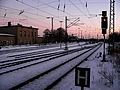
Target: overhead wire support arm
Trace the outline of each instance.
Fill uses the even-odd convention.
[[[77,19],[70,23],[67,27],[68,28],[69,28],[74,25],[78,22],[80,21],[78,17]]]

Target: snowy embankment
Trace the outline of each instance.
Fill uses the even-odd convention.
[[[78,66],[81,67],[89,68],[91,69],[90,82],[90,88],[85,87],[84,89],[87,90],[120,90],[120,63],[119,65],[115,64],[115,61],[119,61],[120,59],[120,53],[118,57],[109,55],[108,54],[107,50],[106,53],[106,58],[107,62],[101,62],[102,60],[102,56],[101,58],[99,53],[103,51],[103,47],[102,47],[95,53],[86,61],[80,65]],[[61,82],[59,83],[50,90],[80,90],[81,88],[82,87],[75,86],[75,71],[74,69],[71,73],[61,80]],[[107,48],[107,45],[106,46]]]
[[[65,57],[61,57],[57,59],[52,60],[48,62],[35,65],[33,65],[33,66],[22,69],[12,72],[8,73],[4,75],[0,76],[0,81],[2,81],[0,84],[1,87],[0,88],[3,89],[7,89],[12,87],[20,83],[26,81],[24,80],[28,80],[28,79],[37,75],[45,71],[49,70],[49,69],[58,65],[61,63],[62,63],[68,60],[68,57],[69,56],[69,58],[70,58],[79,54],[80,53],[84,52],[88,49],[84,50],[83,50],[78,53],[79,52],[73,53],[75,54],[64,56]],[[27,64],[31,64],[30,63],[26,63],[26,64],[19,65],[19,66],[23,66]],[[44,59],[40,59],[40,61],[42,60],[46,60]],[[13,67],[15,68],[19,67],[17,66]],[[4,68],[3,72],[5,70]],[[33,63],[35,62],[30,62]],[[11,68],[6,68],[9,69]]]
[[[0,81],[1,81],[3,82],[0,82],[0,86],[2,86],[0,88],[5,88],[6,87],[7,88],[11,88],[8,86],[13,86],[17,84],[17,82],[20,83],[20,82],[25,80],[26,79],[30,78],[32,74],[32,76],[34,76],[40,72],[42,72],[43,69],[44,71],[43,66],[44,66],[44,64],[42,64],[43,65],[42,67],[41,65],[40,63],[40,65],[33,66],[31,67],[16,71],[6,74],[5,74],[1,76],[0,77]],[[34,62],[32,62],[19,65],[11,67],[5,68],[6,69],[1,69],[1,72],[7,71],[14,68],[14,69],[19,67],[27,65],[27,64],[36,63],[36,61]],[[79,48],[81,47],[77,45],[77,47],[72,47],[68,49],[72,50],[71,49]],[[10,53],[4,56],[8,56],[7,55],[10,56],[14,54]],[[53,63],[53,65],[49,65],[53,67],[54,66],[54,63],[52,61],[51,63],[48,64],[50,64]],[[59,65],[59,61],[58,63],[59,60],[56,60],[56,61]],[[64,59],[63,60],[63,61],[60,61],[61,63],[64,62]],[[42,59],[38,61],[44,60],[43,61],[46,59]],[[46,49],[43,50],[42,48],[41,51],[43,51]],[[91,45],[86,45],[89,46],[93,46]],[[22,52],[21,52],[22,55],[24,53]],[[49,69],[48,65],[47,68],[48,69]],[[6,57],[9,58],[10,60],[10,57]],[[53,51],[51,50],[50,50],[51,52]],[[62,51],[60,50],[58,50],[58,51]],[[28,50],[27,53],[29,53]],[[63,58],[64,58],[65,57],[61,57]],[[50,47],[49,49],[51,49]],[[20,54],[20,52],[18,53]],[[47,51],[46,53],[48,53]],[[75,53],[74,55],[76,55]],[[45,63],[45,67],[46,65]],[[42,69],[41,71],[40,69],[41,69]],[[63,51],[63,48],[62,50]],[[71,56],[72,58],[72,55]],[[5,62],[5,59],[4,60]]]
[[[106,55],[106,60],[109,62],[101,62],[102,58],[99,53],[103,51],[103,47],[102,46],[99,50],[90,57],[89,56],[88,60],[81,64],[79,67],[83,67],[90,68],[91,70],[91,75],[90,88],[85,88],[85,90],[120,90],[120,75],[118,75],[118,72],[120,71],[119,64],[117,67],[116,62],[118,58],[116,58],[113,56],[107,55],[107,52]],[[87,50],[88,49],[84,50],[83,50],[70,55],[67,55],[53,60],[45,63],[35,65],[22,69],[5,74],[0,76],[0,88],[3,89],[8,89],[20,83],[45,71],[49,70],[49,69],[58,65],[77,55]],[[44,88],[51,83],[58,77],[63,74],[70,68],[75,64],[76,64],[81,60],[87,56],[85,55],[84,55],[80,57],[82,59],[74,60],[75,63],[72,62],[72,63],[67,66],[66,65],[63,67],[53,71],[49,74],[47,74],[43,77],[36,80],[21,88],[19,89],[31,89],[40,90]],[[80,90],[80,87],[75,86],[75,72],[74,70],[65,77],[56,85],[50,90]],[[6,57],[6,59],[3,60],[11,59],[15,58],[13,57],[7,57],[8,56],[24,54],[38,52],[49,50],[49,52],[45,52],[40,54],[40,55],[53,52],[62,51],[64,51],[64,49],[62,48],[58,50],[56,49],[61,47],[51,47],[53,48],[42,49],[29,51],[13,53],[6,54],[4,57],[2,54],[1,58],[2,58]],[[14,66],[9,68],[1,69],[0,73],[1,72],[2,72],[12,69],[10,70],[20,67],[22,67],[28,64],[36,63],[36,61],[32,62]],[[77,43],[77,47],[73,47],[69,48],[69,50],[77,48],[80,48]],[[45,59],[49,59],[49,57],[47,58],[38,60],[38,62],[40,61],[44,61]],[[91,45],[86,45],[86,46],[90,46],[95,45],[93,44]],[[86,47],[85,46],[81,46],[84,47]],[[74,45],[69,45],[72,46]],[[0,59],[2,60],[4,59]],[[54,51],[53,50],[54,48]]]

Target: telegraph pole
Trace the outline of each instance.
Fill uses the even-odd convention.
[[[81,41],[82,39],[82,29],[81,31]]]
[[[45,17],[48,19],[52,18],[51,19],[51,32],[53,35],[53,17]]]
[[[52,26],[51,31],[53,35],[53,17],[51,17],[52,21],[51,19]]]
[[[51,42],[53,42],[53,17],[46,17],[47,19],[51,19],[51,40],[52,38]]]
[[[65,50],[68,50],[67,43],[68,38],[67,29],[67,15],[65,18]]]
[[[67,28],[69,28],[74,25],[79,21],[80,21],[79,18],[78,18],[68,25],[67,24],[67,19],[68,21],[67,16],[65,16],[65,50],[68,50],[67,44],[68,38]]]

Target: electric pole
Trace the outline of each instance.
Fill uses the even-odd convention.
[[[68,38],[67,29],[67,15],[65,18],[65,50],[68,50],[67,43]]]
[[[51,18],[51,40],[52,38],[51,42],[55,41],[53,39],[53,17],[48,17],[46,18],[49,19]]]
[[[114,10],[115,6],[114,8],[115,2],[115,0],[110,0],[110,15],[109,19],[110,17],[109,24],[109,37],[111,33],[112,34],[113,32],[113,35],[112,40],[113,38],[112,42],[113,46],[113,51],[114,49],[114,32],[115,30],[114,31],[115,27],[115,8]],[[109,39],[109,47],[110,47],[110,38]],[[109,49],[110,49],[110,48],[109,48]]]
[[[48,19],[52,18],[51,19],[51,32],[53,35],[53,17],[45,17]]]
[[[52,21],[51,19],[52,26],[52,30],[51,28],[52,35],[53,33],[53,17],[51,17]]]

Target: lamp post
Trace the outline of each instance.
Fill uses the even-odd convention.
[[[62,29],[62,25],[63,21],[59,21],[60,22],[60,26]]]
[[[48,19],[52,18],[51,19],[51,32],[53,35],[53,17],[45,17]]]
[[[46,17],[47,19],[51,19],[51,42],[55,41],[53,39],[53,17]]]
[[[65,38],[66,36],[65,40],[66,38],[65,43],[65,50],[68,50],[67,42],[68,38],[67,29],[67,20],[68,20],[66,15],[65,20]]]
[[[80,28],[78,28],[78,36],[80,39]]]
[[[82,39],[82,29],[81,31],[81,41]]]

